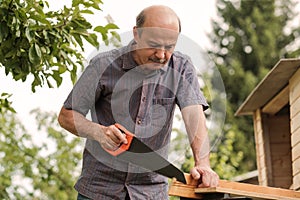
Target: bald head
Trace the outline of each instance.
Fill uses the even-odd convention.
[[[166,6],[160,5],[156,5],[145,8],[144,10],[140,11],[142,12],[137,16],[136,21],[136,26],[137,28],[148,27],[155,27],[171,29],[180,32],[181,30],[181,25],[180,20],[176,13],[170,8]]]

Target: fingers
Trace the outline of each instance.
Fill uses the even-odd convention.
[[[126,138],[126,135],[119,130],[118,128],[113,125],[109,126],[104,128],[104,137],[102,137],[101,142],[101,146],[109,150],[116,150],[122,143],[127,144],[128,142]]]
[[[219,176],[209,167],[196,167],[192,169],[190,173],[193,178],[200,181],[198,187],[202,187],[200,188],[207,187],[217,187],[219,183]]]
[[[206,172],[202,174],[202,180],[201,178],[202,182],[197,186],[200,187],[217,187],[219,182],[219,177],[212,171],[209,173]]]
[[[115,140],[114,141],[120,144],[125,143],[123,144],[127,144],[128,142],[126,138],[126,134],[121,132],[116,126],[113,125],[111,126],[113,130],[114,135],[113,133],[113,135]]]
[[[190,173],[193,178],[193,179],[197,180],[200,179],[201,175],[200,174],[197,170],[196,168],[192,168],[192,171],[191,169]]]

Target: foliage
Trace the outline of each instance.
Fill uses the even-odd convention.
[[[281,58],[285,58],[299,56],[300,52],[296,41],[300,34],[300,26],[292,27],[289,22],[297,15],[293,10],[296,2],[289,0],[242,1],[238,0],[228,1],[224,0],[218,0],[217,5],[219,18],[213,21],[213,33],[209,36],[214,46],[208,52],[213,62],[218,68],[224,82],[227,97],[226,112],[226,119],[222,137],[216,149],[212,154],[212,165],[221,177],[228,179],[234,176],[256,169],[256,162],[254,144],[252,119],[248,116],[234,116],[234,113],[258,83],[277,62]],[[212,85],[216,85],[213,80],[212,78]]]
[[[43,0],[0,0],[0,66],[4,67],[6,75],[11,74],[15,80],[20,80],[25,81],[29,75],[33,75],[32,91],[35,91],[35,86],[42,86],[47,83],[48,87],[53,87],[53,80],[58,88],[62,82],[62,74],[68,72],[74,84],[76,80],[76,75],[77,69],[83,67],[83,57],[82,55],[84,40],[97,48],[99,45],[98,38],[96,33],[100,33],[106,44],[108,44],[108,37],[111,35],[119,40],[119,36],[114,30],[119,28],[115,24],[111,23],[93,28],[90,22],[85,19],[84,15],[91,14],[100,9],[101,0],[72,0],[72,4],[70,7],[64,6],[63,9],[56,11],[45,11],[49,6],[48,2]]]
[[[26,81],[29,76],[33,76],[32,91],[38,86],[43,87],[46,83],[49,87],[53,87],[53,81],[58,88],[62,83],[62,74],[69,73],[74,84],[77,70],[83,67],[83,55],[85,41],[96,47],[99,47],[98,34],[100,34],[105,44],[111,43],[118,46],[120,38],[115,29],[119,28],[111,22],[105,25],[99,25],[93,28],[90,22],[85,19],[84,15],[91,14],[100,9],[101,0],[73,0],[70,7],[64,6],[60,11],[45,11],[50,8],[48,2],[43,0],[0,0],[0,67],[4,67],[6,75],[11,74],[14,80]],[[45,113],[39,110],[32,111],[37,120],[38,130],[28,131],[25,127],[17,118],[10,99],[10,94],[2,93],[0,97],[0,184],[0,199],[75,199],[76,192],[73,188],[76,176],[79,175],[82,143],[80,139],[72,137],[58,126],[56,114],[50,113]]]
[[[12,102],[10,101],[9,100],[10,96],[11,98],[11,94],[3,93],[2,93],[0,97],[0,105],[3,105],[1,106],[0,107],[0,113],[7,111],[14,112],[14,113],[16,112],[12,106]]]
[[[76,192],[73,188],[75,181],[75,174],[79,173],[79,169],[81,157],[81,150],[77,148],[84,146],[79,138],[72,137],[57,124],[57,116],[52,113],[46,113],[39,110],[35,110],[31,113],[35,115],[38,126],[38,131],[36,130],[32,133],[25,129],[24,125],[16,118],[16,114],[12,112],[1,112],[0,117],[0,164],[0,199],[75,199]],[[45,139],[41,139],[42,133],[47,133]]]

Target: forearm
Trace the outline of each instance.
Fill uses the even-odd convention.
[[[195,164],[195,166],[210,166],[210,162],[209,158],[210,156],[209,149],[210,149],[208,136],[206,134],[204,141],[203,140],[199,140],[195,138],[193,140],[191,143],[191,148],[193,153]]]
[[[210,166],[209,157],[210,147],[208,134],[206,125],[206,121],[204,113],[201,105],[196,105],[194,106],[190,106],[183,109],[182,112],[185,125],[189,139],[195,162],[195,166]]]
[[[80,137],[88,138],[92,139],[96,139],[96,133],[100,131],[99,130],[101,126],[87,119],[81,114],[73,110],[68,110],[63,107],[60,112],[59,114],[58,121],[61,127],[62,127],[73,134]]]
[[[93,122],[87,119],[81,114],[73,110],[68,110],[63,107],[60,112],[58,119],[60,125],[74,135],[98,141],[103,148],[110,150],[114,150],[120,146],[120,144],[125,143],[126,145],[127,141],[126,136],[123,134],[121,132],[118,128],[113,125],[106,127],[102,125]]]

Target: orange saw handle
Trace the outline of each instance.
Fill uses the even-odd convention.
[[[104,148],[107,152],[114,156],[118,156],[119,155],[125,151],[127,151],[129,148],[132,142],[134,135],[134,134],[125,129],[123,126],[117,123],[115,123],[115,125],[122,133],[126,135],[127,143],[128,144],[124,144],[124,143],[119,146],[118,149],[117,149],[113,151],[112,150],[108,150]]]

